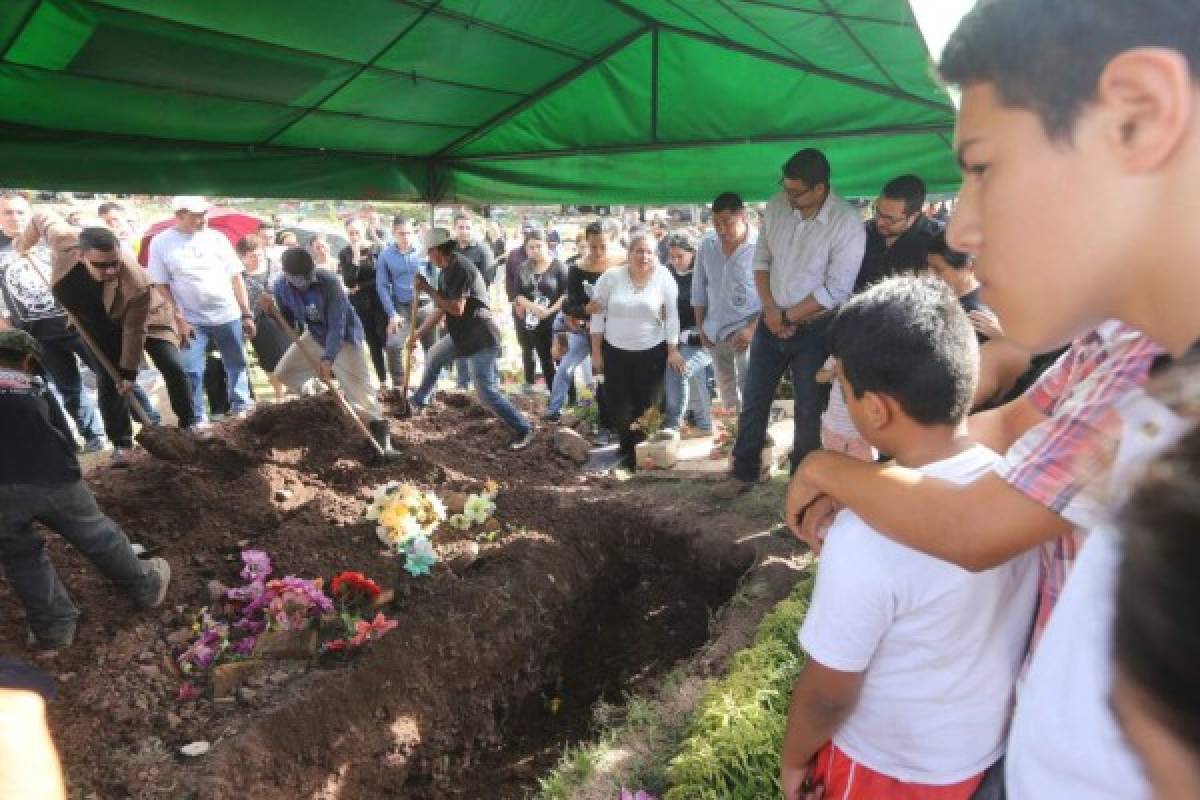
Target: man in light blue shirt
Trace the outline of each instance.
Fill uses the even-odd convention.
[[[753,261],[758,234],[747,223],[744,203],[737,193],[727,192],[717,196],[712,205],[714,235],[703,239],[698,252],[691,292],[691,300],[703,343],[713,356],[722,403],[728,411],[740,412],[750,347],[761,309],[761,305],[755,285]]]
[[[412,318],[413,284],[414,276],[419,273],[430,277],[428,262],[414,242],[417,235],[414,223],[406,217],[396,216],[393,225],[393,240],[380,254],[376,262],[376,286],[387,321],[387,333],[385,348],[389,374],[397,387],[403,379],[405,343],[414,322]],[[423,298],[424,304],[418,306],[416,324],[420,325],[428,315],[430,308],[428,300]],[[434,336],[428,335],[422,343],[427,351],[433,345]]]
[[[733,479],[718,491],[730,497],[751,488],[760,478],[762,452],[773,398],[785,370],[790,370],[794,390],[795,418],[791,463],[793,471],[807,453],[820,447],[819,420],[828,400],[829,384],[818,384],[814,377],[826,359],[824,335],[830,312],[851,296],[865,250],[865,233],[860,213],[831,191],[829,163],[823,153],[812,148],[798,151],[783,166],[780,192],[768,202],[754,257],[755,282],[763,310],[753,339],[733,456]]]

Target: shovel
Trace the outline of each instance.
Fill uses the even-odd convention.
[[[153,424],[137,396],[131,392],[129,396],[131,407],[142,426],[135,439],[145,450],[161,460],[179,463],[185,463],[194,459],[196,455],[196,441],[186,432],[178,428],[171,428]],[[83,326],[76,322],[75,327],[97,360],[115,384],[119,385],[122,379],[111,362]]]
[[[320,366],[308,351],[301,345],[300,340],[291,324],[286,321],[279,312],[278,308],[273,302],[268,312],[287,333],[291,341],[308,363],[314,374],[335,398],[340,408],[361,432],[381,459],[386,459],[387,455],[384,450],[371,434],[366,425],[359,416],[355,413],[342,393],[337,387],[325,383],[320,377]]]
[[[408,395],[413,364],[414,347],[409,345],[416,339],[417,319],[418,295],[414,288],[410,311],[410,326],[409,335],[405,346],[404,363],[404,372],[400,389],[400,396],[397,406],[397,413],[400,418],[408,418],[412,416],[412,410]]]
[[[137,396],[131,392],[129,398],[132,409],[142,426],[135,439],[145,450],[161,460],[179,463],[185,463],[194,459],[196,455],[196,443],[190,435],[182,430],[153,424]],[[112,363],[83,326],[71,316],[72,323],[98,362],[117,386],[122,380]],[[48,288],[52,290],[52,285],[37,263],[31,258],[29,262]]]

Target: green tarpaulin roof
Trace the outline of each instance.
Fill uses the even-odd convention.
[[[703,202],[728,189],[759,200],[771,192],[782,162],[799,147],[820,147],[831,159],[837,191],[872,196],[887,179],[905,172],[920,174],[934,190],[955,188],[959,179],[948,147],[955,109],[932,75],[928,53],[905,0],[98,0],[0,0],[0,184],[165,194],[187,192],[240,196],[343,197],[486,203],[634,203]]]

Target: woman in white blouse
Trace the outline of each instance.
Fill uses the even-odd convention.
[[[680,328],[677,305],[677,284],[668,269],[658,262],[655,243],[645,234],[635,234],[629,242],[628,265],[606,271],[596,283],[594,297],[587,310],[592,314],[590,327],[593,374],[603,376],[610,420],[619,437],[621,458],[630,468],[635,466],[635,446],[641,435],[630,426],[644,411],[661,403],[664,371],[667,366],[682,371],[684,364],[678,350]]]

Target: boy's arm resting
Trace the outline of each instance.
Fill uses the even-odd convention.
[[[993,568],[1034,547],[1070,532],[1071,523],[1021,492],[992,471],[964,486],[945,482],[904,467],[866,462],[837,453],[818,451],[809,455],[800,465],[788,489],[786,519],[795,534],[807,542],[812,535],[804,518],[806,508],[822,495],[828,495],[852,510],[876,531],[900,543],[974,572]]]
[[[781,757],[781,781],[784,785],[786,798],[798,796],[788,794],[789,784],[802,782],[817,751],[830,740],[856,706],[865,678],[865,672],[847,672],[831,669],[810,658],[794,684]]]
[[[982,406],[1009,392],[1023,373],[1030,367],[1031,359],[1029,352],[1003,339],[996,339],[985,343],[980,348],[979,378],[971,408]]]

